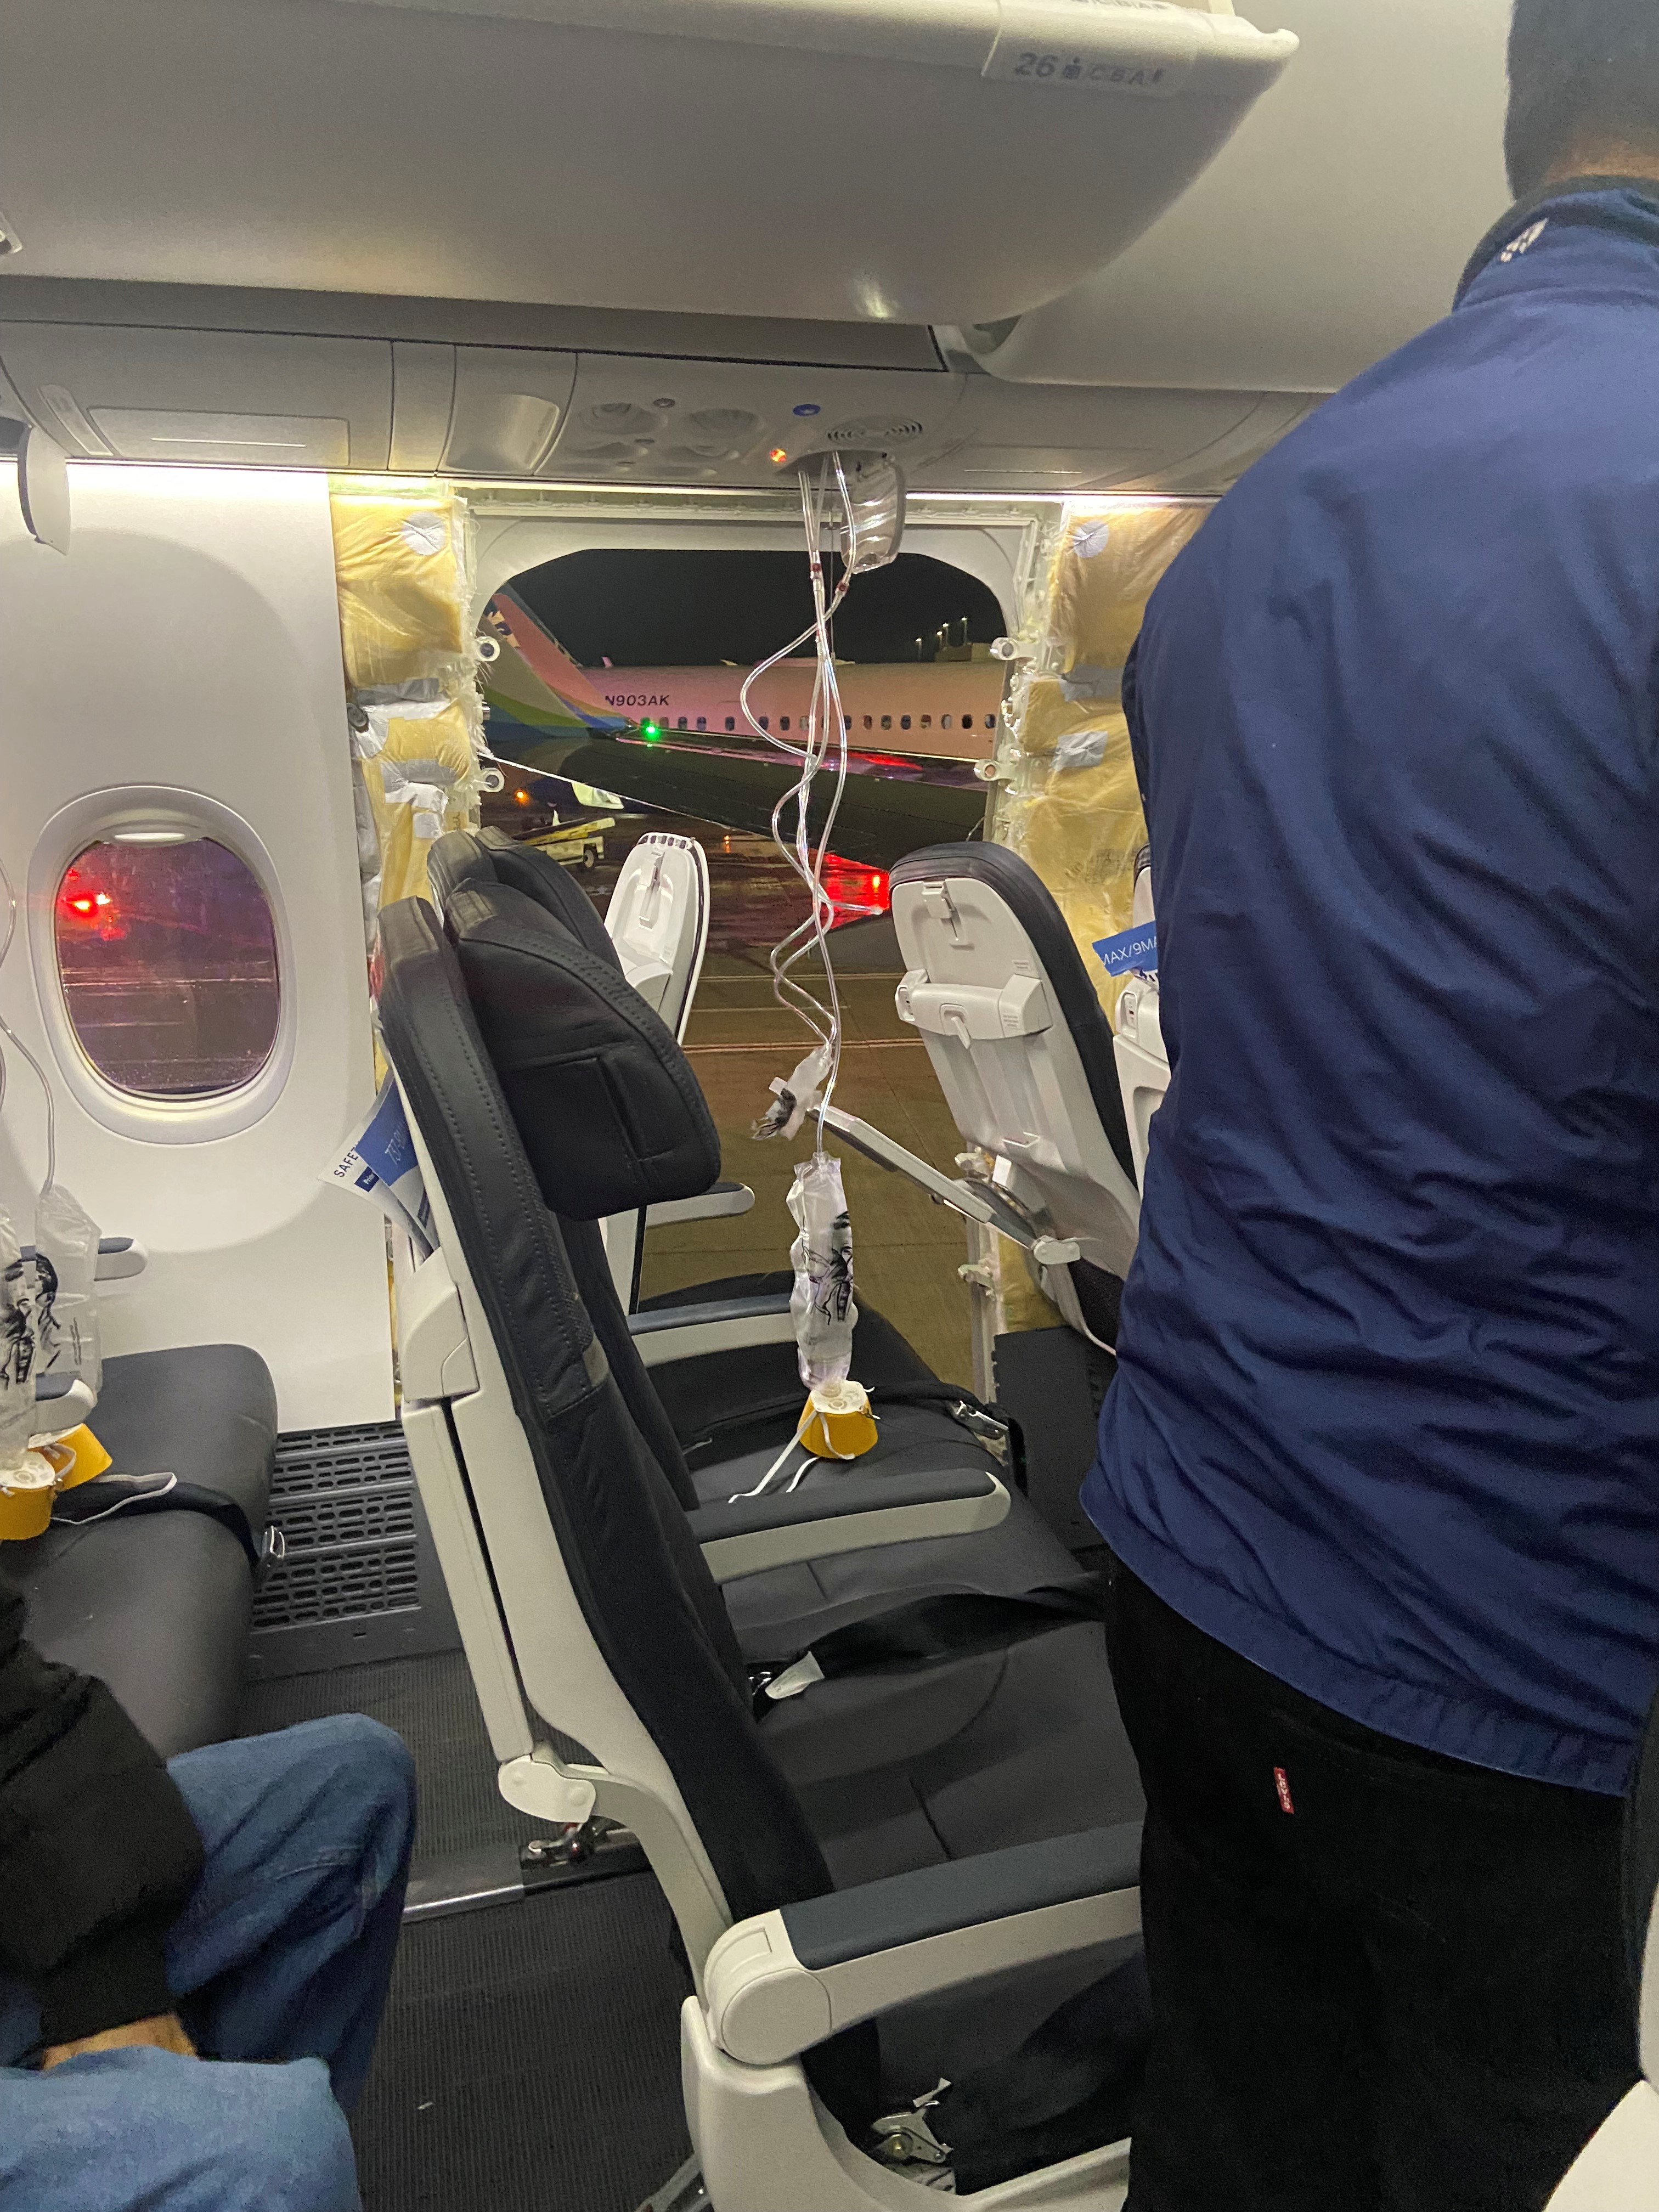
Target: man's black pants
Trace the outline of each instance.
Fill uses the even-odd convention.
[[[1310,1701],[1194,1628],[1118,1565],[1109,1640],[1118,1694],[1147,1791],[1142,1902],[1154,2019],[1153,2049],[1135,2134],[1130,2212],[1535,2212],[1637,2075],[1634,2006],[1620,1921],[1620,1802],[1475,1768],[1381,1736]]]

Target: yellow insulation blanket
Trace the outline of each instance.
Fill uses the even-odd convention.
[[[407,684],[420,678],[445,676],[465,653],[468,643],[469,566],[465,504],[443,491],[419,497],[335,493],[331,503],[343,645],[348,681],[356,691]]]
[[[997,836],[1030,863],[1060,904],[1109,1017],[1123,983],[1109,976],[1091,950],[1097,941],[1130,927],[1136,857],[1146,842],[1146,831],[1121,698],[1121,673],[1156,583],[1208,514],[1202,505],[1070,510],[1048,578],[1044,647],[1012,704],[1017,769],[999,814]]]
[[[406,896],[428,895],[427,857],[437,837],[462,824],[471,801],[473,749],[465,710],[456,700],[368,707],[368,727],[356,734],[356,745],[378,837],[380,878],[379,903],[382,908]]]
[[[469,623],[471,581],[469,516],[464,500],[445,488],[336,485],[331,501],[343,658],[358,772],[359,854],[369,940],[380,909],[406,896],[428,893],[427,854],[437,837],[470,820],[477,786],[477,759],[482,723]]]
[[[1013,772],[998,807],[994,835],[1032,865],[1059,904],[1109,1018],[1126,980],[1111,977],[1092,950],[1096,942],[1130,927],[1136,860],[1146,835],[1121,695],[1121,672],[1141,625],[1147,601],[1164,572],[1206,518],[1206,504],[1071,508],[1049,566],[1042,599],[1021,625],[1038,654],[1013,692],[1006,720],[1014,750],[1002,757]],[[1002,1327],[1015,1332],[1054,1326],[1057,1312],[1030,1276],[1016,1247],[998,1242]]]

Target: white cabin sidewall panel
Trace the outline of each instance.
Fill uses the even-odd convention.
[[[108,1233],[138,1237],[151,1255],[145,1273],[103,1298],[105,1350],[112,1354],[228,1340],[251,1345],[272,1368],[283,1429],[386,1419],[393,1408],[384,1229],[374,1209],[319,1180],[373,1097],[373,1054],[327,481],[321,474],[86,464],[71,467],[75,536],[67,558],[28,541],[10,496],[0,497],[0,753],[5,781],[0,848],[26,915],[0,979],[0,1005],[54,1082],[59,1171]],[[69,1029],[58,975],[52,913],[65,836],[166,791],[169,805],[240,852],[271,896],[283,1002],[271,1061],[247,1086],[196,1107],[149,1109],[94,1074]],[[0,1148],[1,1197],[26,1219],[44,1166],[38,1094],[29,1070],[14,1064]]]

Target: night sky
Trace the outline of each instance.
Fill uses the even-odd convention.
[[[812,608],[805,552],[594,550],[564,556],[520,575],[511,588],[580,664],[595,667],[607,656],[616,665],[753,665],[775,653],[811,620]],[[857,579],[836,625],[836,650],[848,659],[866,663],[915,659],[917,635],[929,640],[941,625],[968,620],[969,639],[988,644],[1004,632],[1002,612],[990,590],[963,572],[927,556],[901,554],[894,563]]]

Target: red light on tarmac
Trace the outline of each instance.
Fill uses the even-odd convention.
[[[832,854],[827,857],[824,871],[825,888],[833,902],[847,915],[854,915],[886,912],[890,903],[890,879],[888,872]]]

